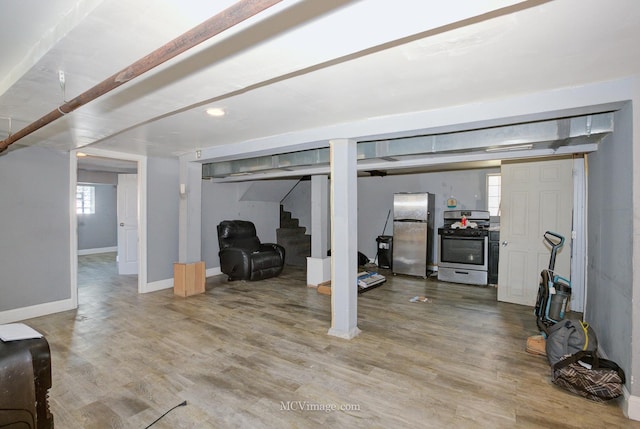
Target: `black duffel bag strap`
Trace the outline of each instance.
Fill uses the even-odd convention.
[[[578,361],[587,356],[594,357],[594,363],[599,363],[599,360],[597,356],[597,353],[589,352],[583,350],[568,356],[554,364],[552,368],[553,371],[563,368],[569,365]]]
[[[625,375],[623,370],[614,362],[610,360],[601,358],[598,356],[597,352],[587,351],[580,351],[556,363],[553,367],[554,374],[558,370],[581,360],[586,363],[591,364],[592,369],[608,369],[617,372],[621,380],[622,384],[625,384]]]

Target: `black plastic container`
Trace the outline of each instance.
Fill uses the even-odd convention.
[[[381,235],[376,238],[377,246],[377,261],[378,267],[388,269],[392,268],[393,237],[394,236]]]

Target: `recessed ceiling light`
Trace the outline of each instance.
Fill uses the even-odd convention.
[[[207,114],[214,117],[221,117],[225,115],[225,111],[221,108],[208,108],[206,111]]]

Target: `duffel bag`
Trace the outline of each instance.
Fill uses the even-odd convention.
[[[623,392],[623,386],[625,382],[625,373],[615,362],[598,357],[597,352],[587,351],[580,351],[556,363],[552,368],[552,382],[557,385],[571,392],[597,402],[603,402],[621,396]]]
[[[547,358],[551,367],[568,355],[572,355],[580,351],[595,351],[597,348],[597,339],[594,330],[586,323],[576,319],[565,319],[550,327],[548,337],[545,345]]]

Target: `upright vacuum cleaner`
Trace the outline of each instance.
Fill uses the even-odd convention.
[[[535,314],[537,318],[537,325],[540,330],[542,335],[546,338],[550,327],[564,318],[571,293],[571,284],[569,280],[554,273],[555,261],[557,252],[561,249],[564,244],[565,238],[561,235],[550,231],[544,232],[544,239],[551,247],[551,252],[549,265],[548,269],[542,270],[538,293],[535,308]]]

